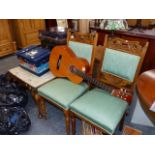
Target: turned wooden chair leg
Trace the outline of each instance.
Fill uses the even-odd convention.
[[[45,117],[43,118],[47,119],[47,115],[46,108],[45,100],[40,96],[38,94],[34,94],[36,95],[34,96],[36,104],[37,104],[39,113],[38,117],[40,118]]]
[[[92,130],[92,133],[95,134],[96,134],[95,127],[96,126],[91,126]]]
[[[46,120],[47,118],[47,114],[45,100],[41,97],[39,97],[39,114],[40,116],[45,118]]]
[[[68,136],[70,133],[70,115],[69,110],[65,111],[64,110],[66,124],[66,132]]]
[[[72,134],[75,135],[76,133],[76,118],[74,114],[72,112],[71,115],[71,120],[72,130]]]

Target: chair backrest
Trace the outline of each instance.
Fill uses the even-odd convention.
[[[94,49],[97,44],[98,36],[97,32],[96,34],[92,34],[88,33],[86,34],[78,32],[74,32],[68,31],[67,36],[67,44],[74,52],[78,57],[80,57],[84,58],[89,62],[90,66],[90,74],[92,71],[92,64],[95,53]]]
[[[144,57],[148,47],[148,43],[147,41],[137,40],[138,41],[129,40],[122,38],[114,37],[110,37],[106,36],[105,39],[106,45],[104,42],[105,46],[106,47],[100,47],[96,48],[96,52],[102,49],[100,69],[101,71],[99,76],[100,80],[108,84],[112,85],[116,87],[122,87],[133,86],[134,83],[140,71]]]

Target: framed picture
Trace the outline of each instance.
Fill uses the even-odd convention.
[[[56,19],[57,25],[59,27],[63,27],[68,28],[68,24],[67,19]]]

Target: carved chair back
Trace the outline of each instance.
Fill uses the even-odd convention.
[[[90,66],[90,72],[89,74],[93,73],[92,72],[93,63],[93,59],[95,55],[95,47],[97,44],[98,39],[98,35],[97,33],[95,34],[88,33],[72,32],[69,30],[67,34],[67,44],[74,52],[78,57],[80,57],[84,58],[89,62]]]
[[[121,88],[122,87],[127,87],[132,88],[134,83],[138,76],[143,62],[143,60],[149,44],[147,41],[139,40],[137,38],[137,41],[129,39],[124,38],[112,37],[105,36],[105,40],[104,45],[106,46],[97,47],[96,45],[96,54],[97,59],[100,59],[99,72],[98,78],[105,83],[106,83],[115,87]]]

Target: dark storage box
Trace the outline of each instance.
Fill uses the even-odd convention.
[[[39,33],[39,37],[41,41],[42,47],[47,48],[51,50],[54,46],[59,45],[65,45],[67,42],[67,30],[66,28],[58,27],[51,27],[47,30],[40,30]]]
[[[43,75],[43,74],[49,70],[49,66],[48,64],[50,52],[50,50],[48,49],[43,48],[38,46],[32,45],[17,52],[16,54],[19,61],[20,66],[29,71],[39,76]]]
[[[67,37],[67,29],[62,27],[51,27],[47,30],[41,30],[39,31],[43,34],[42,35],[48,36],[54,38],[62,39]]]

